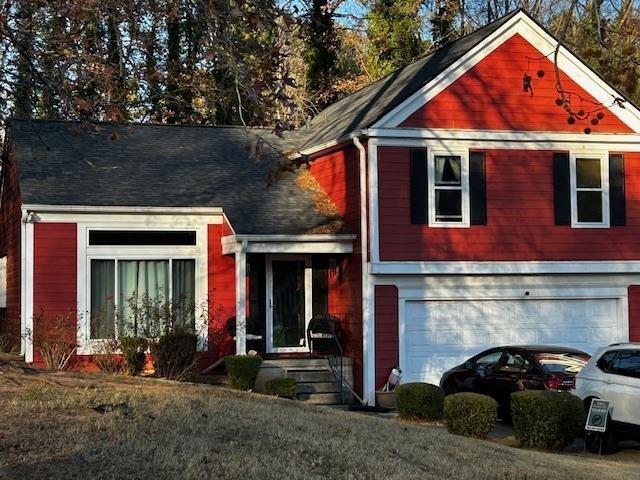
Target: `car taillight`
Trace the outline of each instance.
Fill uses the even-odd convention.
[[[543,382],[546,389],[551,390],[569,390],[575,387],[575,378],[552,378]]]

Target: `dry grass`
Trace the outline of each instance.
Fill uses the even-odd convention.
[[[603,459],[594,456],[549,454],[515,449],[492,443],[453,436],[440,429],[400,423],[353,413],[329,410],[264,396],[234,392],[218,387],[103,374],[39,373],[6,364],[0,370],[0,478],[195,478],[258,478],[262,479],[301,478],[383,478],[532,480],[551,479],[605,479],[638,478],[638,460],[624,460],[616,456]],[[98,404],[127,402],[132,412],[100,414],[89,408]]]

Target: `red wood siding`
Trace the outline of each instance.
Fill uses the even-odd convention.
[[[236,309],[235,286],[235,257],[222,254],[221,237],[231,234],[231,230],[226,223],[208,225],[208,308],[209,312],[208,333],[208,351],[202,354],[203,365],[209,360],[234,353],[235,349],[233,344],[232,335],[227,332],[227,323],[231,317],[235,316]]]
[[[487,225],[464,228],[430,228],[426,225],[414,225],[410,223],[410,204],[409,149],[397,147],[381,147],[379,151],[379,201],[380,255],[382,260],[488,261],[565,260],[617,260],[640,259],[640,153],[625,153],[627,226],[604,229],[574,229],[569,226],[556,226],[554,220],[552,151],[490,150],[486,152],[487,198]]]
[[[354,365],[354,385],[357,391],[361,391],[362,385],[362,322],[361,299],[361,247],[359,237],[353,242],[354,254],[338,257],[338,268],[329,272],[328,287],[328,308],[330,313],[335,315],[341,319],[344,335],[345,355],[353,359]],[[353,145],[345,147],[314,158],[310,166],[310,171],[334,203],[350,231],[357,234],[360,230],[359,152]]]
[[[375,288],[375,381],[376,389],[381,388],[385,384],[392,369],[399,364],[399,344],[398,321],[398,292],[397,287],[377,285]]]
[[[629,306],[629,340],[633,342],[640,342],[640,285],[633,285],[628,288]]]
[[[6,307],[5,318],[0,328],[0,332],[5,332],[16,347],[20,346],[21,302],[21,199],[16,168],[11,148],[8,148],[3,165],[3,184],[0,212],[0,256],[6,256]]]
[[[548,59],[530,60],[526,58],[537,58],[550,52],[540,52],[521,36],[516,34],[487,56],[455,82],[410,116],[402,125],[406,127],[511,130],[582,132],[588,122],[578,121],[573,125],[568,124],[566,112],[554,103],[557,97],[553,63]],[[588,111],[593,109],[594,98],[561,71],[562,82],[565,91],[572,92],[572,104],[576,110],[583,108]],[[612,113],[606,109],[604,119],[592,130],[599,133],[624,132],[632,131]],[[523,75],[526,71],[532,77],[533,95],[523,90]],[[536,75],[537,70],[542,70],[546,73],[542,79]]]
[[[66,316],[65,322],[60,325],[66,326],[70,339],[76,340],[77,323],[77,225],[72,223],[35,223],[34,228],[34,344],[34,363],[40,364],[41,360],[37,347],[40,339],[45,338],[54,327]]]

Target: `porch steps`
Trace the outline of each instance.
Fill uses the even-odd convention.
[[[297,381],[297,399],[306,403],[317,405],[339,405],[343,403],[352,403],[352,394],[345,389],[344,396],[340,396],[340,387],[329,367],[328,362],[325,360],[316,366],[310,365],[305,368],[297,367],[287,369],[287,375]]]
[[[261,379],[258,383],[264,384],[267,379],[284,376],[294,378],[297,383],[296,395],[299,401],[316,405],[322,405],[338,407],[344,405],[352,404],[354,400],[350,391],[346,387],[342,398],[340,394],[340,387],[334,375],[326,358],[308,357],[304,358],[289,358],[265,359],[261,368]],[[344,358],[345,372],[346,378],[351,378],[352,367],[350,359]]]

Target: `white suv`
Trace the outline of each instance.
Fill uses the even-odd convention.
[[[571,392],[583,400],[587,412],[593,399],[609,400],[610,404],[609,419],[607,430],[602,441],[602,453],[610,453],[616,450],[620,440],[640,440],[640,343],[627,343],[623,344],[614,344],[601,349],[593,356],[582,370],[575,378],[575,389]],[[601,446],[600,439],[590,433],[587,437],[587,448],[592,451],[598,452]]]

